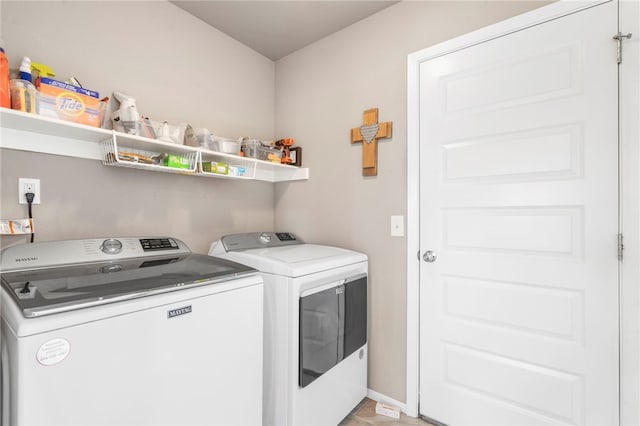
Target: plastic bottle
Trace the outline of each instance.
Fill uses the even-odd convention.
[[[9,65],[3,46],[5,45],[0,39],[0,107],[11,108],[10,95]]]
[[[23,57],[19,70],[19,78],[28,82],[32,83],[31,68],[31,62],[30,58],[26,57]]]

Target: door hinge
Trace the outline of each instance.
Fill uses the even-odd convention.
[[[623,34],[619,31],[617,34],[613,36],[613,39],[615,39],[617,43],[617,63],[620,64],[622,63],[622,42],[624,38],[629,39],[632,37],[632,33]]]
[[[623,252],[624,248],[623,241],[623,236],[620,232],[617,236],[618,238],[618,259],[621,260],[623,259]]]

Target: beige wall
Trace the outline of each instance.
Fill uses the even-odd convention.
[[[310,181],[278,184],[275,195],[276,228],[296,232],[307,240],[352,248],[368,253],[370,262],[369,327],[369,388],[401,402],[405,402],[406,312],[406,267],[405,238],[390,237],[390,215],[406,215],[406,68],[407,54],[540,6],[543,2],[475,1],[466,2],[404,1],[276,62],[276,135],[294,137],[303,148],[303,163],[312,170]],[[378,177],[363,177],[361,173],[362,145],[350,145],[350,129],[361,124],[363,110],[378,106],[380,121],[393,121],[393,139],[379,141]]]
[[[135,96],[140,113],[159,121],[186,122],[195,127],[206,127],[216,134],[235,138],[245,135],[269,139],[273,137],[274,117],[274,63],[168,2],[63,1],[21,2],[4,0],[0,2],[2,35],[12,68],[18,68],[22,55],[51,66],[62,80],[75,75],[85,86],[109,97],[114,89]],[[242,182],[196,177],[188,177],[102,166],[100,162],[2,149],[0,153],[1,181],[0,213],[2,218],[26,217],[25,205],[17,205],[17,178],[22,177],[41,178],[43,204],[34,207],[37,241],[114,235],[167,234],[183,239],[194,251],[206,253],[210,242],[226,233],[272,229],[274,185],[260,182]],[[2,245],[24,242],[25,237],[3,237]]]
[[[196,127],[208,127],[215,135],[235,137],[246,135],[267,139],[273,137],[274,113],[274,62],[209,26],[181,9],[165,1],[12,1],[2,0],[1,29],[12,68],[17,68],[23,55],[51,66],[62,80],[75,76],[86,86],[108,96],[115,90],[135,96],[140,113],[158,121],[187,122]]]
[[[2,218],[27,217],[25,205],[17,205],[17,177],[36,177],[41,179],[42,204],[34,206],[36,241],[79,238],[95,238],[105,236],[167,235],[182,239],[194,251],[207,254],[210,242],[227,233],[273,228],[273,195],[272,184],[225,180],[151,172],[104,166],[95,161],[3,149],[1,154],[2,180]],[[3,245],[26,241],[25,237],[3,237]]]

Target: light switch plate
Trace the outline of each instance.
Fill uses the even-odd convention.
[[[391,236],[401,237],[405,237],[404,228],[404,216],[400,215],[393,215],[395,216],[391,216]]]

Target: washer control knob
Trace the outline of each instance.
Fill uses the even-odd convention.
[[[122,244],[119,240],[115,239],[108,239],[104,241],[103,242],[100,248],[105,254],[117,254],[121,252],[122,248]]]
[[[261,233],[260,237],[259,238],[262,243],[267,244],[270,242],[271,242],[271,235],[270,235],[267,233]]]

